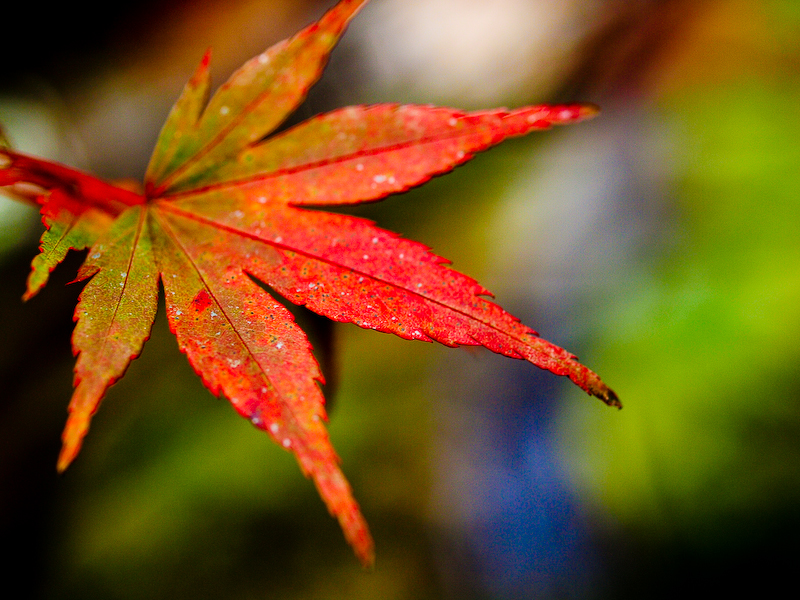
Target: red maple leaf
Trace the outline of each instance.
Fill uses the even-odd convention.
[[[362,219],[302,208],[375,201],[424,182],[506,138],[588,117],[596,111],[588,106],[541,106],[470,113],[428,106],[395,105],[355,106],[320,115],[272,137],[267,137],[299,104],[320,75],[329,54],[349,21],[367,0],[343,0],[317,22],[244,64],[209,100],[209,53],[203,59],[167,119],[146,173],[143,194],[130,191],[68,168],[0,147],[0,187],[40,203],[46,229],[27,284],[26,299],[37,293],[69,250],[90,249],[76,280],[87,280],[74,315],[75,385],[57,468],[62,472],[77,455],[91,418],[110,385],[120,378],[147,341],[156,310],[159,280],[163,286],[170,329],[209,391],[227,397],[239,413],[296,455],[303,472],[312,479],[362,563],[373,562],[373,542],[326,432],[321,374],[307,338],[286,309],[253,280],[259,280],[292,302],[329,318],[412,339],[439,342],[449,346],[479,345],[565,376],[609,405],[620,406],[615,393],[570,353],[546,341],[487,298],[490,293],[473,280],[453,270],[421,244],[400,238]]]

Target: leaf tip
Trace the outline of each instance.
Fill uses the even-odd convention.
[[[0,126],[0,149],[5,148],[11,148],[11,145],[8,139],[2,126]],[[2,168],[6,165],[0,164],[0,168]],[[10,159],[7,157],[5,157],[9,162],[10,164]]]
[[[210,45],[206,50],[201,60],[199,68],[204,70],[209,68],[212,54],[212,48]]]
[[[364,555],[359,557],[362,567],[365,572],[373,572],[375,568],[375,555],[374,548],[370,548],[369,552]]]
[[[579,105],[578,110],[577,120],[585,120],[593,118],[598,115],[601,111],[600,107],[594,104],[589,103],[585,104]]]
[[[95,412],[81,403],[80,382],[76,380],[76,391],[70,404],[69,413],[65,427],[62,433],[62,446],[58,458],[56,467],[59,474],[64,472],[74,460],[80,452],[84,438],[88,432],[91,416]],[[95,411],[98,404],[93,404]]]
[[[622,409],[622,404],[617,395],[614,391],[603,384],[601,388],[591,391],[592,394],[600,399],[607,405],[618,409]]]
[[[69,444],[65,441],[59,454],[56,466],[57,474],[63,474],[77,455],[78,449]]]
[[[375,566],[375,553],[374,542],[364,522],[364,527],[359,531],[357,536],[348,539],[363,569],[368,572],[373,571]]]
[[[557,125],[572,124],[593,118],[600,113],[600,109],[597,105],[589,103],[577,104],[547,107],[548,111],[547,120],[553,125]]]

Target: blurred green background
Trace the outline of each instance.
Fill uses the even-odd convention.
[[[800,5],[792,0],[551,2],[544,0],[373,0],[351,25],[322,80],[292,122],[344,104],[390,101],[436,103],[474,109],[542,102],[591,101],[604,109],[594,121],[510,141],[408,194],[349,211],[425,243],[496,293],[498,302],[553,341],[574,351],[618,392],[626,408],[613,412],[556,377],[480,350],[456,350],[409,342],[351,326],[329,327],[300,312],[318,348],[330,385],[331,436],[377,541],[377,567],[362,573],[338,528],[290,456],[204,390],[169,333],[161,311],[144,352],[106,397],[76,463],[60,478],[54,467],[71,387],[70,320],[80,286],[70,285],[81,256],[60,267],[47,289],[25,305],[19,300],[40,231],[36,213],[0,198],[0,502],[2,539],[13,555],[2,563],[4,576],[33,598],[492,598],[642,598],[715,590],[732,582],[788,582],[798,555],[800,482],[800,146]],[[112,178],[140,177],[166,112],[207,46],[214,45],[212,68],[218,84],[240,63],[319,16],[333,2],[212,0],[203,3],[123,1],[98,8],[15,6],[5,22],[32,32],[25,44],[4,36],[6,70],[0,89],[0,119],[16,147]]]

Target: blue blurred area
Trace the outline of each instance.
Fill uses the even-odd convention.
[[[440,408],[438,435],[444,462],[438,468],[434,486],[438,520],[446,522],[451,546],[442,553],[443,570],[449,571],[449,596],[456,598],[511,598],[532,596],[546,598],[585,597],[596,579],[596,558],[590,546],[588,527],[566,472],[562,448],[558,444],[556,417],[564,389],[553,378],[514,361],[468,356],[448,360],[447,378],[458,383]],[[463,420],[448,417],[459,412],[468,412],[472,427],[463,426]],[[474,579],[463,577],[465,572],[475,573]],[[460,517],[454,523],[453,512]]]

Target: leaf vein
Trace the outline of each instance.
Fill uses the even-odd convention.
[[[361,158],[368,158],[400,150],[428,145],[474,135],[474,131],[458,135],[451,135],[433,136],[385,146],[344,154],[331,158],[280,169],[266,173],[261,173],[238,179],[218,182],[195,188],[161,196],[160,200],[170,201],[180,199],[197,194],[237,187],[284,176],[288,176],[303,172],[338,164]],[[470,152],[483,150],[485,145],[478,149]],[[391,193],[399,193],[393,189]],[[458,160],[465,160],[466,156]]]

